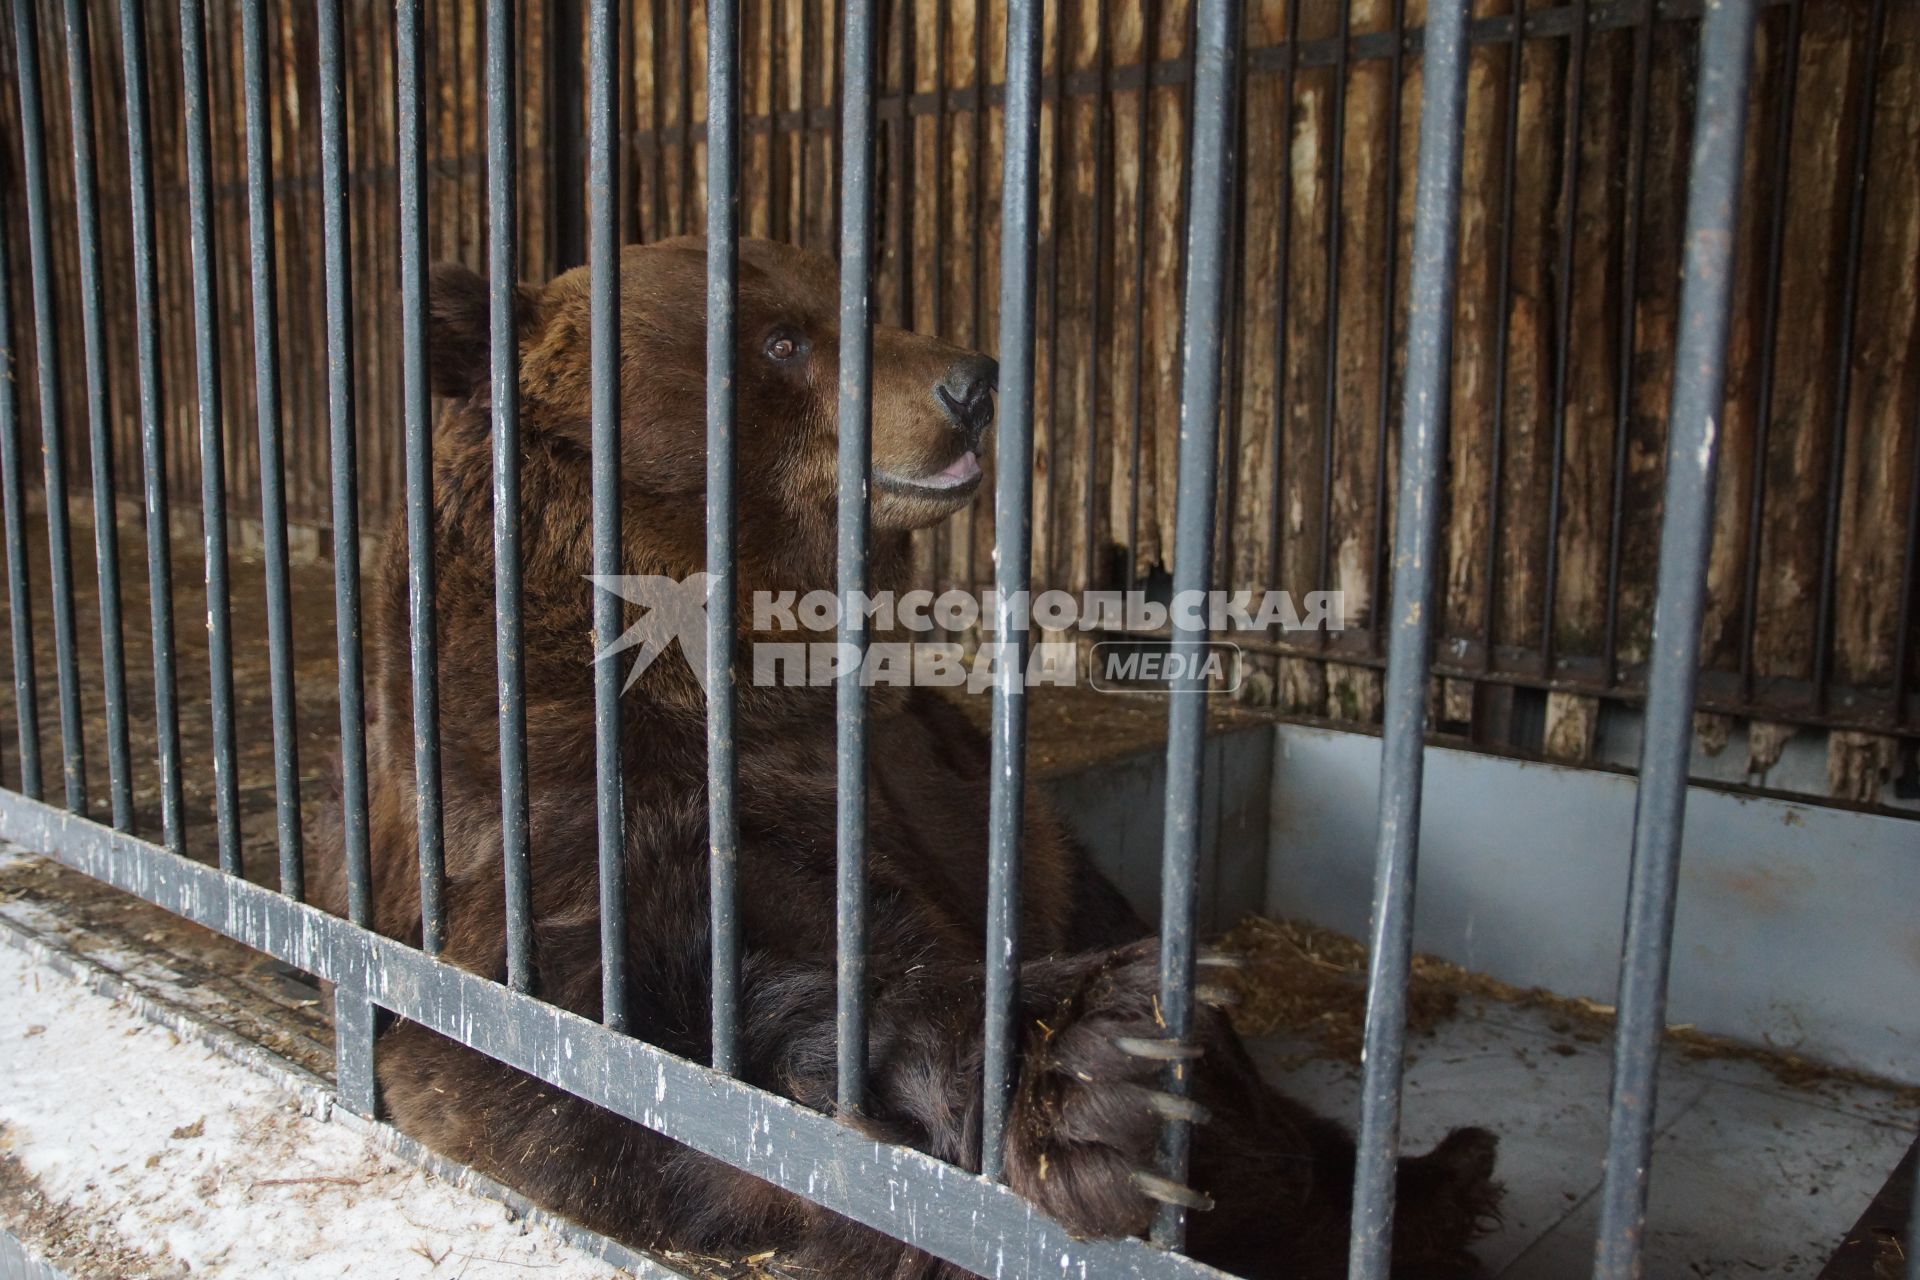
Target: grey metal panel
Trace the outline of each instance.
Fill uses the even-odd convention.
[[[1669,1015],[1671,1022],[1911,1083],[1920,1083],[1920,921],[1910,905],[1920,899],[1920,827],[1911,820],[1745,796],[1699,786],[1690,789]],[[1610,1003],[1614,998],[1635,784],[1629,776],[1430,747],[1416,947],[1504,980]],[[1366,931],[1379,742],[1367,736],[1284,724],[1276,732],[1266,910],[1358,934]]]
[[[1220,930],[1263,906],[1268,855],[1269,799],[1273,744],[1272,730],[1265,725],[1209,735],[1205,758],[1206,788],[1203,799],[1199,927]],[[1147,920],[1159,917],[1161,835],[1164,815],[1165,752],[1157,747],[1044,780],[1044,788],[1095,864]]]
[[[67,1280],[66,1273],[36,1256],[29,1247],[3,1228],[0,1228],[0,1280]]]
[[[1244,915],[1261,909],[1265,895],[1270,819],[1269,781],[1272,775],[1274,736],[1266,727],[1214,736],[1207,768],[1215,800],[1212,810],[1215,825],[1209,828],[1211,881],[1208,914],[1212,928],[1228,928]]]

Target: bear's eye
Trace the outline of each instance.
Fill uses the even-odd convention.
[[[789,362],[802,353],[802,340],[790,332],[779,331],[768,337],[765,347],[765,352],[768,358],[778,362]]]

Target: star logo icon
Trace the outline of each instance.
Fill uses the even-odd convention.
[[[593,660],[597,663],[610,660],[629,649],[637,650],[622,692],[629,691],[641,676],[670,645],[678,641],[682,655],[704,692],[707,688],[707,600],[711,574],[698,571],[683,581],[656,575],[586,575],[598,590],[608,591],[642,610],[641,616],[614,641],[600,644]]]

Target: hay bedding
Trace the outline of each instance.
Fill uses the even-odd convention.
[[[1368,951],[1362,942],[1334,931],[1298,921],[1248,916],[1219,940],[1220,948],[1245,958],[1246,966],[1225,975],[1240,997],[1232,1020],[1246,1038],[1283,1037],[1304,1047],[1278,1060],[1283,1067],[1317,1059],[1359,1064],[1363,1042]],[[1408,996],[1408,1023],[1415,1053],[1420,1039],[1462,1013],[1464,1000],[1490,1001],[1543,1012],[1551,1032],[1565,1038],[1553,1051],[1568,1055],[1613,1038],[1614,1008],[1607,1004],[1509,984],[1429,955],[1413,956]],[[1666,1045],[1687,1060],[1732,1059],[1752,1062],[1767,1070],[1779,1083],[1816,1096],[1837,1085],[1863,1085],[1886,1091],[1898,1105],[1920,1111],[1920,1088],[1897,1085],[1862,1073],[1821,1064],[1791,1052],[1744,1044],[1678,1024],[1669,1028]]]

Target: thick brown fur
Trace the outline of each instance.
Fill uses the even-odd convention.
[[[870,703],[870,1102],[852,1124],[965,1166],[976,1162],[979,1133],[989,765],[985,741],[955,708],[928,690],[873,687]],[[713,1251],[780,1248],[797,1266],[843,1277],[943,1277],[964,1274],[416,1026],[396,1022],[378,1045],[382,1102],[405,1130],[582,1221],[630,1242]],[[1074,847],[1043,797],[1028,792],[1023,835],[1021,1061],[1008,1147],[1008,1181],[1077,1232],[1106,1235],[1142,1232],[1156,1207],[1130,1176],[1152,1166],[1161,1064],[1124,1051],[1125,1037],[1157,1038],[1157,954],[1142,925]],[[600,1013],[591,630],[587,275],[583,270],[519,292],[525,655],[536,991],[587,1017]],[[468,271],[442,266],[432,276],[432,361],[435,390],[451,398],[435,437],[433,520],[449,962],[504,978],[486,287]],[[835,691],[742,684],[737,714],[743,1077],[813,1107],[831,1110],[835,1073]],[[737,353],[739,614],[749,643],[750,592],[829,588],[834,580],[836,274],[830,262],[786,246],[742,244]],[[705,698],[686,663],[672,650],[650,666],[624,699],[628,1003],[635,1034],[696,1061],[708,1057],[709,965]],[[1202,1009],[1194,1093],[1213,1118],[1196,1130],[1192,1181],[1217,1207],[1190,1215],[1194,1254],[1254,1277],[1339,1275],[1343,1264],[1354,1147],[1343,1130],[1266,1087],[1223,1017]],[[626,250],[621,273],[624,569],[682,579],[704,565],[704,247],[684,241]],[[978,446],[984,421],[965,422],[934,389],[991,376],[991,363],[928,337],[881,329],[874,336],[873,588],[904,585],[908,530],[946,517],[972,494],[916,486]],[[404,527],[396,522],[368,619],[373,915],[381,933],[420,941]],[[1470,1129],[1402,1168],[1398,1275],[1472,1275],[1466,1244],[1495,1203],[1492,1136]],[[316,901],[345,910],[338,844],[315,860]]]

